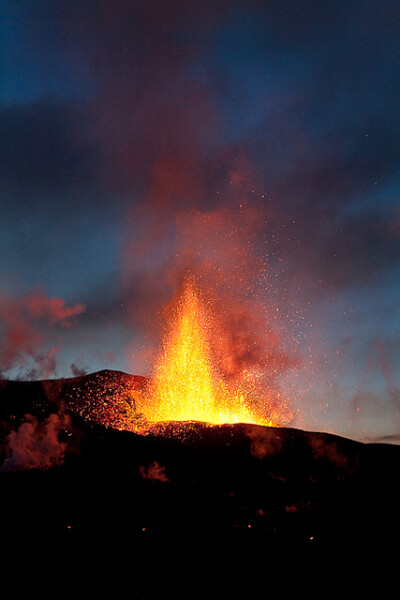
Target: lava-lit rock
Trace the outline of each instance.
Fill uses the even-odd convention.
[[[211,426],[201,423],[167,423],[153,428],[144,435],[108,427],[92,416],[97,405],[104,400],[101,389],[104,382],[106,396],[117,382],[125,381],[127,387],[139,381],[121,373],[106,372],[72,380],[27,383],[3,382],[0,391],[0,420],[3,434],[1,452],[2,464],[11,452],[9,432],[18,430],[28,413],[43,425],[52,413],[60,416],[59,438],[65,445],[63,461],[45,469],[33,468],[0,473],[0,494],[2,505],[0,532],[4,545],[16,539],[22,544],[38,538],[77,550],[83,546],[116,548],[128,543],[129,551],[159,547],[165,542],[194,547],[206,540],[210,546],[235,547],[239,554],[257,546],[268,552],[283,545],[299,547],[318,545],[323,548],[342,546],[358,548],[376,544],[388,546],[399,537],[399,501],[398,470],[400,446],[364,444],[333,435],[307,432],[290,428],[275,428],[242,424]],[[85,392],[90,389],[89,407],[85,405]]]

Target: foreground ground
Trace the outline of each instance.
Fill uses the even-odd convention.
[[[382,444],[363,444],[336,436],[293,429],[240,425],[208,427],[201,423],[169,426],[145,436],[105,426],[64,407],[60,417],[61,398],[46,396],[40,383],[25,384],[3,383],[0,397],[2,432],[2,470],[0,474],[1,515],[0,532],[3,548],[34,549],[38,547],[71,556],[94,553],[119,554],[136,564],[155,564],[156,556],[179,572],[179,561],[195,553],[201,557],[200,573],[211,557],[232,555],[238,560],[254,557],[265,562],[283,550],[302,553],[316,547],[320,552],[373,550],[393,548],[399,538],[399,469],[400,447]],[[46,453],[45,434],[50,415],[57,415],[57,440],[59,453],[52,464],[26,468],[16,454],[16,444],[9,432],[20,432],[28,413],[31,436],[42,437],[42,445],[22,440],[21,450]],[[55,452],[53,438],[49,452]]]

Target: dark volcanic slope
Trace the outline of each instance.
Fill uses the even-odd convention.
[[[3,436],[0,481],[1,512],[0,533],[3,544],[39,539],[75,550],[84,547],[128,548],[131,552],[177,542],[180,548],[190,548],[205,540],[209,547],[232,546],[244,555],[250,548],[261,547],[264,552],[283,546],[294,547],[388,547],[399,539],[399,488],[398,473],[400,447],[387,445],[368,445],[331,435],[284,428],[279,429],[246,425],[207,427],[202,424],[179,425],[179,436],[172,423],[160,434],[143,436],[106,427],[81,415],[65,402],[65,381],[25,383],[3,382],[0,397],[0,411]],[[43,463],[41,467],[22,469],[24,452],[47,452],[56,457],[50,465]],[[16,436],[9,431],[20,431],[26,413],[33,415],[27,436],[20,435],[20,463],[16,454]],[[99,383],[99,377],[92,376],[73,381],[73,386],[82,390],[92,377]],[[50,414],[58,415],[54,428],[49,432],[46,426]],[[39,444],[46,436],[52,439],[53,445]],[[15,470],[4,468],[13,457]],[[105,372],[105,382],[113,379],[112,372]]]
[[[7,430],[7,421],[20,422],[26,412],[42,419],[55,411],[57,412],[66,410],[103,425],[121,429],[127,421],[127,414],[135,414],[135,398],[147,386],[147,378],[139,376],[133,376],[119,371],[105,370],[83,376],[65,379],[25,382],[0,380],[0,420]]]

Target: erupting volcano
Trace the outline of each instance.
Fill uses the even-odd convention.
[[[218,370],[211,349],[211,338],[212,320],[209,310],[203,301],[196,285],[191,280],[186,282],[174,312],[173,318],[151,377],[148,393],[143,397],[144,402],[140,409],[148,422],[189,421],[199,421],[212,424],[250,423],[264,425],[284,425],[290,420],[289,411],[280,409],[277,402],[269,401],[264,396],[262,409],[257,403],[260,398],[256,379],[247,377],[245,383],[228,384]]]

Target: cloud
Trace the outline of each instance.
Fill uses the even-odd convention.
[[[0,326],[2,334],[2,340],[0,344],[0,372],[5,373],[11,369],[23,363],[28,357],[34,361],[34,367],[29,375],[46,377],[54,373],[56,368],[56,356],[60,349],[54,346],[48,350],[44,348],[48,338],[49,330],[56,326],[67,328],[72,327],[77,317],[85,311],[85,305],[78,303],[68,307],[61,298],[47,297],[43,291],[39,291],[30,292],[20,297],[11,297],[5,294],[0,294]]]
[[[147,466],[139,466],[139,470],[140,474],[143,479],[148,479],[154,481],[168,482],[169,480],[165,473],[165,467],[160,466],[155,460],[154,462]]]
[[[73,377],[81,377],[86,375],[87,373],[87,369],[82,367],[79,367],[73,363],[72,363],[70,367],[72,372]]]
[[[396,433],[394,434],[389,434],[376,437],[371,437],[365,440],[365,442],[374,443],[383,443],[396,444],[400,444],[400,433]]]
[[[357,387],[351,399],[352,417],[355,423],[362,422],[372,413],[376,420],[380,417],[384,419],[386,414],[392,415],[390,421],[392,432],[400,429],[399,411],[400,407],[400,383],[395,366],[398,362],[400,343],[400,336],[393,336],[372,338],[366,348],[366,355]],[[382,381],[381,386],[377,391],[373,386],[373,382],[380,378]]]
[[[277,454],[282,450],[283,442],[279,434],[275,428],[268,428],[250,425],[247,425],[245,429],[246,435],[250,438],[251,442],[250,453],[256,458],[261,460],[265,457]]]
[[[352,473],[357,466],[358,458],[356,454],[354,456],[347,454],[341,449],[333,438],[331,439],[327,436],[320,436],[317,434],[311,434],[308,440],[308,442],[312,451],[314,458],[330,462],[341,469],[346,472]]]
[[[386,86],[375,86],[364,56],[373,56],[387,85],[390,70],[381,33],[388,28],[387,42],[395,45],[392,4],[384,12],[372,6],[362,15],[357,9],[344,10],[335,3],[311,3],[312,9],[306,11],[287,3],[223,3],[218,9],[214,3],[162,7],[159,2],[139,3],[117,2],[112,9],[102,4],[95,26],[90,20],[90,8],[69,16],[64,26],[93,60],[93,75],[99,83],[91,114],[99,140],[108,153],[107,183],[130,196],[133,207],[126,229],[129,240],[125,247],[123,271],[131,286],[137,288],[136,315],[146,320],[146,308],[137,310],[142,294],[145,306],[148,297],[163,294],[144,272],[152,270],[153,280],[161,268],[156,253],[188,261],[188,246],[194,251],[190,262],[205,263],[205,230],[217,249],[208,255],[209,265],[229,256],[235,237],[222,234],[219,219],[227,207],[226,221],[241,217],[233,206],[254,188],[260,201],[257,216],[246,221],[257,230],[247,242],[259,247],[266,238],[273,253],[288,257],[288,274],[300,273],[316,294],[371,280],[398,254],[398,241],[385,235],[386,218],[378,225],[375,212],[364,218],[345,212],[354,195],[374,193],[373,182],[392,173],[398,161],[395,94],[384,98]],[[255,59],[259,73],[271,82],[267,89],[241,75]],[[373,52],[358,35],[348,34],[360,20],[371,35]],[[257,98],[263,109],[257,113],[256,123],[250,118]],[[223,89],[237,89],[234,106]],[[371,94],[357,92],[364,89],[366,75]],[[198,244],[203,243],[202,256],[197,261]],[[143,199],[142,210],[138,210],[138,198]],[[255,255],[248,253],[248,267]],[[243,184],[238,194],[238,177]],[[356,121],[353,106],[358,105]],[[386,111],[379,109],[384,100]],[[253,36],[243,36],[250,29]]]
[[[54,466],[60,465],[64,460],[67,444],[59,440],[59,435],[62,429],[66,427],[68,423],[68,417],[64,415],[62,416],[55,413],[49,415],[48,419],[43,424],[35,417],[29,414],[25,415],[25,421],[21,424],[17,430],[10,432],[6,441],[10,454],[5,460],[0,470],[2,472],[7,472],[32,469],[48,469]]]
[[[90,182],[91,171],[90,166],[95,149],[90,146],[89,138],[82,135],[79,127],[82,117],[78,109],[73,110],[60,101],[56,102],[48,99],[40,99],[31,104],[20,105],[0,106],[0,120],[2,127],[1,149],[3,157],[0,167],[0,172],[3,190],[18,196],[21,203],[27,194],[30,199],[39,193],[41,198],[46,194],[74,187]],[[22,207],[16,206],[17,211]]]
[[[57,369],[57,356],[60,352],[60,348],[52,346],[47,352],[40,352],[34,355],[34,366],[24,377],[29,380],[42,379],[49,378],[55,374]]]
[[[147,226],[137,228],[137,210],[132,216],[131,229],[127,228],[127,237],[122,265],[123,283],[133,293],[127,301],[128,315],[134,328],[146,334],[148,343],[156,345],[161,331],[170,314],[170,303],[174,304],[181,285],[189,273],[193,277],[204,295],[204,300],[210,312],[213,350],[219,368],[228,378],[239,378],[243,372],[253,369],[267,371],[271,379],[275,372],[295,368],[299,362],[296,355],[283,346],[272,303],[267,307],[263,295],[269,284],[263,240],[264,208],[248,197],[248,172],[237,165],[228,174],[228,179],[220,181],[220,194],[215,194],[214,204],[208,207],[199,205],[197,199],[202,196],[203,182],[195,179],[185,195],[185,206],[174,196],[163,195],[153,199],[153,187],[139,210],[139,221],[142,217]],[[165,212],[174,216],[166,222]],[[160,193],[164,188],[160,182]],[[167,178],[172,175],[168,170]]]
[[[64,299],[54,297],[48,298],[43,291],[38,291],[26,295],[23,300],[22,306],[26,310],[27,314],[34,318],[45,318],[49,319],[51,323],[57,323],[65,327],[69,327],[71,324],[71,318],[81,314],[86,309],[82,303],[77,303],[70,307],[66,306]]]

